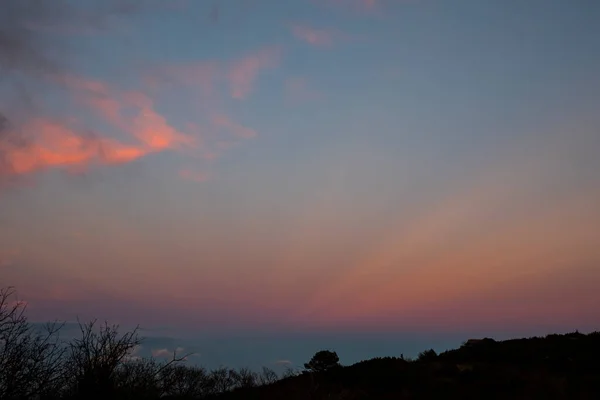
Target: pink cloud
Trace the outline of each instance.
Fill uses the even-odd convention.
[[[141,108],[141,112],[132,120],[131,133],[139,139],[144,144],[146,148],[152,151],[158,151],[176,148],[182,145],[191,145],[195,141],[190,137],[178,131],[167,123],[166,119],[161,115],[157,113],[151,107]]]
[[[88,164],[94,161],[109,163],[116,162],[130,161],[143,155],[143,151],[137,148],[124,146],[115,141],[83,135],[72,127],[61,121],[44,118],[37,118],[26,124],[22,129],[25,134],[31,138],[30,143],[23,146],[11,144],[10,142],[0,142],[0,152],[4,153],[5,164],[9,174],[18,175],[26,174],[52,167],[64,167]]]
[[[246,54],[238,59],[222,62],[213,60],[203,61],[180,65],[171,65],[153,70],[143,78],[146,83],[151,89],[158,89],[168,85],[184,85],[188,88],[200,89],[202,95],[214,100],[218,97],[217,88],[224,83],[228,88],[228,94],[232,97],[238,99],[246,98],[252,91],[256,80],[263,70],[275,68],[279,65],[281,57],[281,48],[277,46],[268,46]]]
[[[3,137],[0,141],[0,174],[4,183],[9,182],[5,177],[21,176],[52,168],[62,169],[69,172],[83,172],[93,165],[112,165],[129,163],[152,154],[165,151],[196,151],[212,159],[224,149],[234,144],[240,139],[256,137],[256,131],[237,122],[223,112],[219,90],[224,86],[226,91],[222,94],[238,99],[246,98],[253,90],[258,77],[263,70],[277,67],[280,60],[280,48],[275,46],[262,48],[229,62],[203,61],[186,65],[170,66],[152,71],[142,79],[146,90],[125,90],[101,81],[73,75],[51,76],[50,80],[65,88],[76,104],[91,112],[110,128],[110,132],[91,131],[80,117],[66,117],[60,118],[41,115],[31,118],[9,132],[4,128]],[[184,132],[173,126],[157,109],[155,101],[149,94],[163,94],[169,85],[178,90],[192,91],[192,96],[201,96],[204,111],[195,116],[206,120],[206,124],[188,123]],[[207,179],[196,173],[189,171],[181,173],[189,179],[200,181]],[[234,139],[219,137],[222,132],[233,135]],[[7,140],[11,137],[27,139],[23,141]]]
[[[101,82],[69,77],[66,82],[76,91],[75,95],[90,106],[95,112],[103,116],[107,121],[128,134],[138,139],[147,152],[158,151],[185,145],[190,145],[194,142],[193,138],[178,131],[167,123],[166,119],[155,111],[153,100],[144,93],[135,91],[122,92]],[[129,114],[124,111],[135,111]]]
[[[131,162],[152,153],[194,144],[194,139],[170,126],[164,117],[155,111],[152,100],[140,92],[121,92],[102,82],[75,77],[64,77],[64,81],[77,99],[103,118],[106,122],[120,130],[126,140],[121,140],[101,134],[90,134],[75,118],[63,119],[40,117],[31,119],[19,128],[19,136],[27,138],[25,144],[8,141],[0,141],[0,152],[3,156],[4,163],[2,169],[5,175],[24,175],[56,166],[78,171],[86,169],[90,164],[118,164]]]
[[[151,352],[152,356],[154,357],[169,358],[174,356],[172,355],[180,356],[181,354],[185,349],[182,347],[178,347],[172,351],[166,348],[156,349],[152,349]]]
[[[174,354],[165,348],[162,349],[152,349],[151,352],[152,356],[155,357],[162,357],[166,358],[171,356]]]
[[[275,67],[279,64],[281,51],[279,47],[269,47],[248,55],[238,60],[231,63],[227,77],[230,88],[230,93],[233,98],[240,99],[246,98],[252,90],[255,82],[261,70]]]
[[[330,31],[323,29],[316,29],[311,27],[300,25],[294,25],[291,29],[295,37],[303,41],[312,45],[323,47],[332,45],[334,40],[334,33]]]

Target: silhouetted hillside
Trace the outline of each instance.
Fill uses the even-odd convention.
[[[321,373],[307,373],[281,380],[269,386],[241,389],[214,396],[215,399],[430,399],[449,398],[474,399],[600,399],[600,333],[596,332],[588,335],[578,333],[502,341],[498,342],[491,339],[473,340],[467,342],[458,349],[447,351],[438,355],[431,351],[423,352],[417,361],[408,361],[398,358],[387,357],[363,361],[347,367],[338,367]]]

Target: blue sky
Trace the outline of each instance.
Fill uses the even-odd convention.
[[[355,360],[387,351],[414,355],[427,347],[453,347],[472,335],[503,336],[594,329],[600,323],[593,307],[598,303],[600,198],[599,162],[600,50],[600,4],[594,1],[356,0],[239,0],[144,2],[124,11],[118,2],[72,1],[37,7],[11,0],[1,20],[9,46],[0,46],[0,112],[10,123],[0,128],[0,283],[17,287],[34,320],[94,317],[150,327],[168,326],[172,337],[194,338],[206,331],[246,338],[223,346],[223,358],[235,364],[239,346],[268,351],[252,332],[269,332],[290,353],[240,356],[239,361],[260,363],[279,356],[303,362],[320,346],[332,346],[341,331],[359,342],[337,341],[342,359]],[[314,335],[328,338],[316,345]]]

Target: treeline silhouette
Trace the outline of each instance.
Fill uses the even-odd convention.
[[[183,364],[190,354],[179,355],[174,353],[170,361],[159,361],[154,358],[135,357],[134,351],[144,341],[139,337],[137,328],[121,334],[118,325],[100,324],[95,321],[84,323],[79,322],[79,336],[70,340],[61,340],[60,332],[64,324],[51,323],[41,328],[29,323],[25,314],[26,303],[13,300],[14,289],[4,287],[0,292],[0,400],[27,399],[156,399],[160,398],[183,399],[202,398],[236,389],[270,384],[285,376],[295,374],[291,370],[280,376],[274,371],[265,367],[258,373],[247,368],[235,369],[221,367],[210,371],[202,367]]]
[[[303,371],[288,370],[281,376],[266,367],[260,373],[247,368],[235,369],[223,367],[212,370],[185,364],[188,355],[175,353],[169,361],[135,357],[135,350],[142,342],[137,329],[120,334],[118,326],[93,322],[79,323],[79,336],[67,341],[60,338],[61,324],[53,323],[41,329],[29,323],[25,315],[26,305],[13,300],[13,288],[0,289],[0,400],[27,399],[51,400],[68,399],[434,399],[442,398],[484,399],[600,399],[600,331],[589,334],[575,333],[501,341],[491,339],[469,340],[457,349],[438,354],[432,349],[421,352],[415,360],[398,357],[373,358],[348,366],[340,365],[337,352],[329,350],[320,350],[306,363]]]

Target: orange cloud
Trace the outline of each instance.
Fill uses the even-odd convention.
[[[68,76],[61,78],[77,100],[86,105],[106,122],[120,131],[124,140],[120,140],[103,134],[89,134],[76,119],[62,120],[46,117],[32,119],[19,129],[19,137],[27,139],[22,143],[5,140],[0,142],[0,153],[3,159],[2,172],[9,175],[23,175],[53,167],[63,167],[73,170],[85,169],[91,164],[117,164],[130,162],[152,153],[195,145],[195,138],[180,132],[169,124],[165,118],[156,111],[152,100],[142,92],[122,92],[102,82],[84,79],[79,77]]]
[[[224,150],[244,139],[256,137],[256,131],[237,122],[223,111],[220,95],[229,96],[238,99],[246,98],[253,91],[257,78],[263,70],[276,67],[280,60],[281,48],[275,46],[262,48],[231,61],[203,61],[187,65],[173,66],[153,70],[142,79],[143,89],[127,90],[102,81],[75,75],[48,74],[48,81],[65,90],[78,107],[83,107],[82,117],[58,117],[40,114],[15,126],[3,126],[0,138],[0,177],[2,186],[12,184],[13,178],[50,169],[61,169],[72,173],[81,172],[94,165],[113,165],[129,163],[152,154],[165,151],[197,151],[199,156],[206,160],[212,160]],[[193,96],[201,96],[202,113],[198,116],[206,120],[182,125],[183,131],[173,125],[157,109],[154,94],[162,94],[172,85],[179,97],[182,89]],[[195,181],[206,181],[206,173],[184,169],[178,173],[180,177]],[[86,111],[100,120],[102,128],[92,130],[84,118],[90,117]],[[223,94],[217,91],[224,87]]]
[[[230,93],[233,98],[239,99],[243,99],[252,91],[254,83],[262,69],[271,68],[277,66],[280,60],[280,54],[281,52],[279,47],[269,47],[248,55],[232,63],[231,63],[227,77],[230,88]]]
[[[77,91],[75,95],[86,103],[95,111],[116,127],[138,139],[144,146],[148,152],[164,150],[194,143],[192,137],[179,132],[167,123],[166,119],[154,110],[153,100],[143,93],[134,91],[124,92],[109,88],[105,83],[69,77],[66,82]],[[125,116],[125,111],[129,111],[134,110],[133,117],[130,112]]]
[[[46,118],[39,118],[31,121],[22,128],[23,132],[30,138],[30,143],[23,145],[15,145],[8,142],[0,142],[0,150],[4,155],[4,160],[10,174],[18,175],[26,174],[52,167],[65,167],[84,166],[94,162],[106,164],[114,164],[132,161],[147,154],[148,150],[141,147],[125,145],[115,140],[83,135],[74,128],[63,122]]]
[[[238,140],[255,137],[258,132],[235,121],[223,111],[222,96],[229,96],[236,99],[244,99],[252,92],[255,82],[262,70],[276,67],[280,62],[281,49],[277,46],[270,46],[251,52],[236,60],[220,62],[216,61],[201,61],[188,64],[166,66],[152,70],[143,80],[151,90],[165,94],[166,90],[176,89],[175,95],[181,95],[182,89],[192,96],[192,102],[199,100],[199,108],[203,109],[202,116],[206,119],[206,123],[188,123],[186,129],[202,139],[202,145],[199,149],[204,160],[212,160],[217,157],[221,150],[226,149],[236,144]],[[109,97],[103,87],[89,86],[85,87],[94,94],[92,106],[109,120],[113,120],[122,125],[118,117],[120,106]],[[198,180],[194,173],[180,171],[187,179]],[[234,135],[234,139],[221,137],[223,132]],[[226,90],[224,94],[217,90],[225,85]],[[177,137],[176,133],[170,137]],[[189,93],[190,88],[193,92]]]
[[[165,118],[157,113],[150,107],[146,107],[141,109],[140,113],[131,121],[132,133],[135,136],[149,149],[155,151],[159,151],[171,148],[175,148],[181,145],[189,145],[194,143],[192,138],[179,132],[168,124]]]
[[[322,47],[327,46],[332,46],[334,39],[334,33],[330,31],[322,29],[316,29],[311,27],[299,25],[294,25],[291,29],[295,37],[309,44]]]

